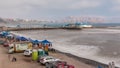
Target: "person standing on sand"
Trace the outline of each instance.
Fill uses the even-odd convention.
[[[114,62],[110,62],[109,64],[109,68],[115,68],[115,63]]]
[[[115,63],[113,62],[111,62],[112,68],[115,68]]]
[[[108,68],[112,68],[111,61],[108,66]]]
[[[16,62],[17,61],[16,56],[15,58],[13,55],[12,62]]]

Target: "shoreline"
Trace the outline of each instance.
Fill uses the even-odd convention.
[[[92,66],[97,67],[99,65],[103,67],[103,68],[107,68],[110,67],[106,64],[93,60],[81,57],[73,55],[74,54],[66,53],[62,52],[58,50],[55,51],[62,54],[63,54],[74,59],[84,63]],[[118,68],[120,67],[116,67],[114,68]]]

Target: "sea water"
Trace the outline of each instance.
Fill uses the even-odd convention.
[[[54,48],[63,52],[70,53],[77,56],[82,57],[89,59],[95,60],[102,63],[108,64],[110,62],[114,61],[116,65],[116,66],[120,66],[120,30],[118,29],[111,29],[103,28],[97,29],[93,28],[95,29],[91,29],[75,30],[65,30],[61,29],[49,30],[33,30],[19,31],[15,31],[13,32],[19,35],[22,35],[28,38],[37,39],[42,41],[42,40],[46,39],[52,42]]]

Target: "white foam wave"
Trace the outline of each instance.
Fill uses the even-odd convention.
[[[73,46],[70,45],[58,43],[55,43],[53,47],[58,50],[62,52],[68,53],[81,57],[93,60],[106,64],[107,64],[112,61],[113,61],[117,64],[115,65],[120,67],[119,62],[120,64],[119,60],[120,62],[120,60],[117,59],[119,58],[112,58],[99,56],[97,55],[100,50],[99,47],[95,46],[85,45],[71,45]],[[60,44],[62,45],[59,45]]]

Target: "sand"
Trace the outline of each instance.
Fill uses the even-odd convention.
[[[0,68],[45,68],[45,66],[44,66],[39,63],[35,61],[31,61],[31,57],[26,57],[22,54],[24,53],[18,53],[10,54],[12,56],[10,57],[15,56],[17,58],[17,62],[11,62],[8,57],[9,54],[7,52],[8,51],[7,47],[2,47],[4,46],[0,45]],[[51,53],[49,54],[55,57],[68,62],[68,64],[71,64],[75,66],[75,68],[96,68],[91,65],[86,64],[82,62],[80,62],[80,61],[70,57],[61,53]]]

